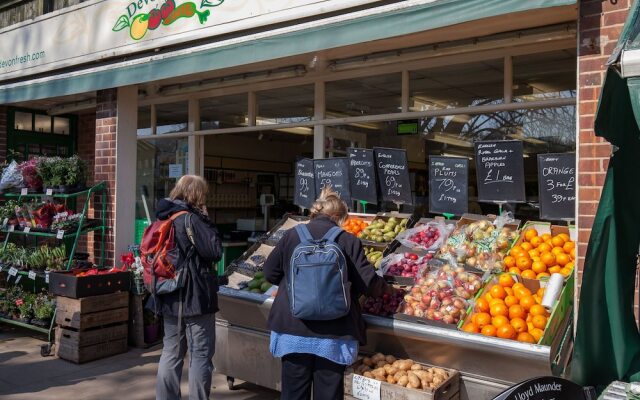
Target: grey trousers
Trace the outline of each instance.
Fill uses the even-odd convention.
[[[212,382],[213,366],[212,360],[215,349],[215,314],[208,314],[200,316],[183,318],[182,329],[178,331],[178,317],[164,316],[164,345],[159,364],[156,386],[156,400],[176,400],[181,399],[180,384],[184,360],[188,348],[189,351],[189,391],[190,399],[205,400],[209,399]]]

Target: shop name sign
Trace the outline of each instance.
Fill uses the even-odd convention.
[[[203,39],[210,39],[216,36],[277,24],[290,22],[316,15],[321,11],[328,12],[379,2],[379,0],[154,0],[92,0],[70,7],[0,30],[1,43],[11,43],[11,46],[0,46],[0,80],[19,78],[56,69],[78,65]]]

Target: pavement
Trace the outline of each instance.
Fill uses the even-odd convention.
[[[129,348],[127,353],[79,365],[54,357],[41,357],[40,346],[46,342],[45,337],[34,332],[0,324],[0,400],[108,400],[112,399],[135,400],[143,400],[155,399],[155,383],[158,363],[161,352],[161,346],[144,349]],[[281,396],[277,392],[235,379],[234,390],[229,390],[225,375],[214,374],[211,399],[238,400],[276,400]],[[188,399],[188,360],[186,360],[182,380],[182,399]]]

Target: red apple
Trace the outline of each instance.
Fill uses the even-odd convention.
[[[175,1],[173,0],[166,0],[164,4],[162,5],[161,10],[161,15],[163,20],[165,20],[171,13],[175,8]]]
[[[163,18],[162,16],[162,12],[158,9],[157,8],[152,10],[149,13],[149,19],[148,28],[149,30],[153,30],[157,28],[161,23]]]

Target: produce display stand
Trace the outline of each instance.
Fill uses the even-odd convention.
[[[514,384],[536,376],[561,375],[565,369],[573,343],[573,311],[572,296],[565,295],[562,304],[562,312],[556,312],[550,323],[555,333],[545,344],[532,344],[469,333],[425,321],[411,320],[364,315],[368,328],[368,344],[359,350],[364,353],[379,352],[413,360],[417,362],[457,370],[461,373],[460,399],[491,399]],[[274,299],[267,295],[242,291],[222,286],[219,293],[219,311],[216,322],[216,352],[214,360],[217,372],[275,390],[281,390],[280,360],[273,358],[269,351],[270,331],[267,325],[268,316]],[[570,279],[565,290],[572,291],[574,282]],[[229,378],[229,385],[233,385],[233,378]]]
[[[27,230],[16,227],[3,226],[0,230],[5,236],[3,249],[5,249],[11,237],[17,235],[36,238],[36,242],[40,238],[54,239],[73,243],[67,253],[68,259],[66,266],[67,271],[71,268],[77,248],[80,237],[85,234],[96,231],[101,232],[100,265],[104,265],[105,256],[104,245],[106,229],[106,182],[101,182],[87,189],[71,193],[4,193],[4,198],[15,198],[19,201],[29,198],[48,198],[61,200],[65,203],[85,199],[77,223],[77,228],[71,231],[49,231],[42,229]],[[42,355],[48,355],[51,349],[52,337],[56,318],[55,313],[48,328],[40,327],[12,319],[0,317],[0,321],[9,324],[47,334],[49,344],[42,347]],[[101,219],[92,219],[88,218],[89,205],[92,198],[96,195],[100,195],[101,211]],[[48,284],[48,272],[35,271],[34,288],[37,280]],[[24,277],[33,276],[34,271],[14,271],[16,275],[20,275]]]

